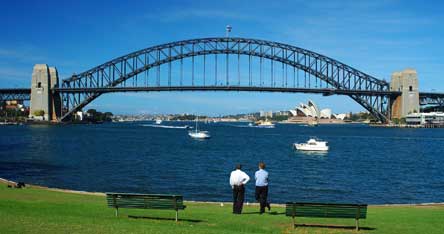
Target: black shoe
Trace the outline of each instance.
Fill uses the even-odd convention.
[[[271,210],[270,203],[269,204],[268,202],[266,208],[267,206],[268,210],[269,212]]]

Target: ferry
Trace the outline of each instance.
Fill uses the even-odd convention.
[[[255,122],[256,125],[254,126],[261,128],[273,128],[275,127],[275,123],[274,125],[271,121],[267,120],[263,121],[262,120]]]
[[[161,119],[157,119],[156,118],[155,123],[159,125],[160,123],[161,125],[162,121]]]
[[[305,143],[294,143],[294,147],[298,150],[305,151],[328,151],[329,149],[328,142],[324,141],[319,141],[313,138],[311,138]]]

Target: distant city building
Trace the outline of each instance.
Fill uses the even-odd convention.
[[[275,112],[274,115],[277,116],[289,116],[290,114],[290,112],[288,111],[277,111],[279,112]]]
[[[421,125],[432,124],[443,125],[444,123],[444,113],[442,112],[433,112],[429,113],[412,113],[407,115],[406,118],[406,124],[411,125]]]
[[[271,118],[273,117],[273,112],[271,111],[266,112],[264,111],[260,111],[260,117]]]

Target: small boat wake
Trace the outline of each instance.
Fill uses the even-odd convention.
[[[223,124],[221,125],[232,127],[244,128],[248,128],[252,126],[247,125],[233,124]]]
[[[149,127],[159,128],[176,129],[192,129],[193,127],[187,125],[183,126],[175,126],[167,125],[151,124],[143,124],[140,126]]]
[[[251,124],[246,125],[242,124],[243,125],[239,124],[225,124],[223,125],[232,127],[245,128],[275,128],[275,125],[264,126]]]

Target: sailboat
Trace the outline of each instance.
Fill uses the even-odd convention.
[[[211,137],[208,131],[202,131],[198,130],[198,116],[196,119],[196,126],[194,131],[189,131],[188,134],[190,137],[197,139],[207,139]]]

